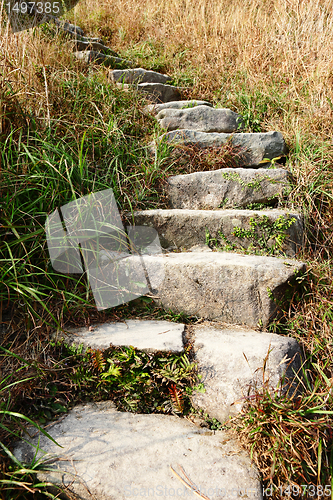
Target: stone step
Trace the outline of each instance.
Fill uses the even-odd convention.
[[[62,336],[68,342],[77,345],[83,344],[85,350],[89,347],[102,350],[109,348],[111,343],[114,346],[132,346],[138,349],[148,352],[164,351],[173,352],[182,352],[184,348],[183,342],[184,328],[183,324],[160,320],[126,320],[123,322],[109,322],[95,325],[89,328],[78,328],[66,330],[66,334],[55,333],[55,337],[58,341]]]
[[[300,347],[295,339],[275,334],[244,329],[229,325],[207,324],[192,327],[195,355],[195,359],[205,387],[205,392],[195,392],[192,397],[192,404],[196,407],[201,408],[212,417],[224,422],[230,417],[237,415],[243,407],[247,398],[262,390],[264,380],[272,394],[280,389],[285,392],[289,387],[291,397],[297,389],[298,381],[295,374],[300,374],[300,370],[302,359]],[[264,364],[266,369],[263,374]]]
[[[77,51],[83,51],[90,50],[95,52],[99,52],[105,54],[119,58],[119,56],[116,52],[109,48],[105,46],[101,43],[98,41],[89,40],[89,39],[85,40],[75,39],[74,41],[75,47]]]
[[[212,104],[207,101],[195,100],[182,100],[178,101],[173,101],[165,103],[157,104],[153,104],[147,105],[144,109],[145,112],[150,113],[157,115],[161,111],[165,109],[181,109],[192,108],[198,106],[207,106],[212,107]]]
[[[110,55],[104,54],[104,53],[92,50],[86,50],[84,51],[78,51],[73,53],[76,58],[88,64],[92,63],[97,64],[102,64],[106,66],[109,66],[113,68],[119,68],[128,67],[132,66],[132,62],[126,60],[121,58]]]
[[[110,252],[109,261],[104,260],[94,284],[94,295],[103,297],[98,309],[111,307],[114,291],[118,294],[132,291],[134,298],[148,293],[141,288],[148,279],[150,294],[157,304],[176,313],[181,313],[206,319],[223,321],[231,324],[246,325],[250,327],[265,326],[274,318],[279,311],[278,303],[282,302],[286,290],[292,291],[295,286],[295,274],[305,271],[305,264],[287,258],[267,257],[255,255],[244,255],[227,252],[191,252],[133,256],[115,261],[114,252]],[[144,274],[139,272],[144,268]],[[109,252],[105,252],[105,258]]]
[[[157,209],[153,210],[138,211],[134,213],[134,220],[136,225],[153,227],[158,233],[160,242],[163,248],[167,249],[188,250],[197,245],[209,244],[213,247],[223,247],[227,244],[231,249],[238,248],[248,248],[252,245],[256,248],[262,248],[276,253],[280,252],[292,257],[300,250],[303,240],[303,218],[299,213],[280,210],[203,210],[173,209],[169,210]],[[253,233],[253,236],[241,237],[241,232]],[[261,238],[261,245],[257,242]]]
[[[251,204],[256,203],[266,204],[279,197],[288,194],[290,187],[291,175],[284,169],[279,168],[273,169],[233,168],[227,168],[219,170],[172,176],[168,178],[168,194],[170,207],[176,209],[202,209],[233,208],[246,207]]]
[[[156,103],[163,103],[180,100],[181,96],[180,92],[178,88],[170,85],[159,83],[141,83],[137,84],[133,87],[129,84],[117,83],[116,85],[125,90],[132,88],[134,88],[139,92],[145,94],[146,98],[150,101]]]
[[[119,82],[127,84],[144,83],[158,83],[165,84],[172,79],[167,75],[148,70],[141,68],[133,68],[135,69],[117,70],[112,71],[110,75],[110,79],[114,82]]]
[[[159,122],[160,126],[168,131],[173,131],[179,129],[194,130],[209,133],[213,132],[222,133],[231,133],[236,131],[242,129],[244,125],[242,117],[229,109],[216,109],[209,106],[202,105],[191,108],[181,109],[166,108],[162,110],[157,114],[156,118]]]
[[[46,458],[55,457],[53,464],[54,471],[45,473],[36,471],[39,481],[48,481],[66,488],[81,499],[88,500],[92,498],[107,500],[148,497],[161,498],[194,496],[194,487],[202,495],[215,500],[221,500],[227,498],[261,500],[263,496],[258,472],[247,454],[227,431],[212,431],[198,427],[188,420],[172,416],[153,414],[138,414],[118,412],[110,402],[84,404],[76,407],[64,418],[46,429],[62,448],[60,448],[42,434],[26,441],[40,447],[36,458],[43,456]],[[36,450],[29,443],[21,442],[14,450],[15,457],[27,464],[33,460]],[[190,481],[196,485],[191,488]]]
[[[228,142],[234,148],[239,166],[258,166],[270,160],[282,157],[289,153],[281,132],[253,133],[238,133],[230,134],[213,132],[209,133],[192,130],[184,129],[182,130],[175,130],[164,134],[159,137],[158,141],[164,141],[169,144],[175,146],[196,146],[200,148],[217,148],[225,146]]]
[[[64,21],[58,18],[55,18],[54,21],[57,27],[61,30],[66,32],[71,35],[75,35],[84,36],[84,32],[81,28],[66,21]]]

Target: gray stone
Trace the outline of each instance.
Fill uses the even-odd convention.
[[[54,471],[45,473],[36,471],[39,481],[47,480],[60,486],[65,486],[81,499],[86,500],[93,498],[100,500],[124,500],[130,498],[152,497],[167,498],[172,497],[195,498],[193,490],[187,489],[176,473],[186,481],[192,481],[201,493],[208,495],[211,499],[220,500],[227,498],[262,500],[262,490],[257,469],[251,463],[250,458],[231,434],[225,431],[214,432],[197,427],[186,419],[166,415],[122,413],[115,410],[110,403],[88,404],[76,407],[62,420],[46,429],[62,448],[60,448],[41,434],[38,456],[54,457]],[[15,449],[15,456],[21,461],[30,462],[33,458],[35,451],[29,444],[21,442]],[[38,441],[37,437],[31,441],[36,446]]]
[[[163,140],[170,144],[177,146],[187,146],[194,145],[200,148],[223,147],[228,143],[233,147],[240,166],[258,166],[263,163],[266,158],[270,160],[284,156],[288,153],[288,149],[280,132],[255,133],[237,133],[233,134],[219,133],[214,132],[208,133],[185,129],[168,132],[160,137],[159,141]]]
[[[86,347],[103,350],[109,348],[111,344],[115,346],[133,346],[141,350],[149,352],[160,351],[182,352],[184,349],[182,336],[184,331],[184,325],[182,324],[165,321],[151,320],[127,320],[123,322],[99,324],[89,328],[81,328],[69,330],[64,337],[76,345],[82,344]],[[57,334],[58,339],[60,334]]]
[[[290,188],[290,184],[291,176],[285,169],[264,169],[224,168],[226,169],[173,176],[168,178],[168,191],[169,201],[171,208],[188,209],[207,209],[243,207],[253,203],[266,203],[270,200],[286,194]]]
[[[196,106],[203,106],[201,105],[212,107],[212,104],[206,101],[194,100],[182,100],[180,101],[173,101],[165,103],[157,104],[152,104],[145,106],[144,110],[149,113],[157,114],[164,109],[182,109],[193,108]]]
[[[84,51],[74,52],[74,56],[78,59],[88,64],[91,63],[98,64],[102,64],[106,66],[117,67],[122,67],[131,66],[132,64],[131,62],[118,57],[116,57],[99,52],[91,50]]]
[[[160,111],[156,117],[161,127],[169,131],[172,131],[178,129],[195,130],[209,133],[213,132],[224,133],[232,133],[243,128],[243,121],[241,116],[229,109],[217,109],[207,106],[196,106],[196,107],[184,109],[164,109]]]
[[[58,28],[70,34],[77,34],[81,36],[84,36],[84,32],[81,28],[77,26],[72,24],[65,21],[65,22],[57,18],[54,18],[54,21]]]
[[[257,392],[262,391],[263,380],[272,394],[281,390],[285,392],[290,389],[289,393],[291,398],[297,388],[297,378],[295,374],[300,374],[301,360],[301,350],[296,340],[285,336],[262,332],[241,329],[233,326],[204,325],[193,327],[194,333],[194,341],[195,359],[198,364],[198,371],[201,375],[206,391],[202,393],[197,392],[192,397],[192,403],[197,407],[204,409],[210,416],[222,422],[240,412],[248,396],[252,396]]]
[[[119,58],[118,54],[114,51],[100,43],[100,42],[89,40],[83,41],[85,40],[80,40],[76,39],[75,42],[75,46],[78,52],[79,51],[83,51],[90,50],[96,52],[98,52]]]
[[[115,70],[111,72],[110,77],[112,81],[117,82],[121,82],[126,84],[143,83],[158,83],[165,84],[172,79],[167,75],[148,70],[141,68],[133,68],[135,69],[119,70]]]
[[[251,230],[250,219],[267,222],[272,225],[280,218],[286,221],[294,219],[292,225],[286,230],[274,233],[276,236],[287,235],[280,249],[282,253],[292,257],[299,251],[303,241],[303,219],[299,213],[280,210],[200,210],[177,209],[169,210],[157,209],[135,212],[134,215],[135,225],[153,227],[158,233],[161,245],[165,248],[176,247],[177,249],[188,250],[196,245],[205,245],[208,237],[215,241],[215,246],[223,247],[226,243],[231,244],[238,248],[247,248],[256,241],[252,238],[241,238],[233,234],[236,227],[245,230]],[[255,231],[256,237],[265,237],[268,249],[274,247],[278,250],[276,239],[270,237],[269,232],[258,227]]]
[[[181,95],[178,88],[172,86],[159,83],[141,83],[137,85],[137,91],[147,94],[147,99],[153,102],[159,103],[163,103],[172,101],[176,101],[181,99]]]
[[[294,260],[254,255],[246,255],[224,252],[188,252],[184,253],[172,253],[162,256],[142,256],[149,275],[154,276],[160,273],[162,278],[155,286],[152,284],[155,302],[167,309],[177,313],[183,312],[188,315],[211,320],[223,321],[231,324],[246,325],[253,328],[259,325],[266,326],[279,312],[279,305],[283,300],[286,290],[292,291],[295,286],[294,278],[296,272],[304,272],[306,264]]]

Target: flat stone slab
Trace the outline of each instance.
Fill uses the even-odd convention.
[[[96,52],[100,52],[106,54],[119,58],[118,54],[98,41],[88,40],[90,39],[83,40],[79,38],[75,38],[75,44],[77,51],[82,51],[91,50]]]
[[[255,238],[238,237],[236,228],[247,231],[254,229],[256,237],[265,239],[268,248],[278,247],[276,239],[270,237],[269,231],[259,226],[253,227],[254,221],[265,226],[276,224],[278,220],[288,221],[292,224],[289,228],[276,232],[276,237],[286,237],[279,251],[293,257],[303,244],[303,218],[299,213],[280,210],[201,210],[175,209],[167,210],[157,209],[153,210],[138,211],[134,213],[134,220],[136,225],[153,227],[158,233],[160,242],[163,248],[173,248],[188,250],[197,245],[202,245],[206,243],[208,238],[216,246],[222,247],[229,243],[237,248],[247,248],[256,242]]]
[[[121,58],[110,55],[104,54],[104,53],[92,50],[86,50],[84,51],[78,51],[73,53],[76,58],[88,64],[91,63],[98,64],[102,64],[106,66],[110,66],[114,68],[119,67],[127,67],[132,65],[132,62],[126,60]]]
[[[203,394],[198,392],[192,395],[192,403],[197,407],[204,409],[211,417],[223,422],[240,412],[245,402],[245,397],[255,394],[255,390],[260,391],[263,385],[263,378],[273,393],[280,385],[281,377],[284,377],[283,390],[286,391],[290,387],[296,389],[295,373],[299,372],[301,365],[301,350],[296,340],[292,338],[274,334],[243,329],[232,326],[204,325],[205,326],[193,326],[195,358],[198,364],[198,371],[201,376],[206,390]],[[267,356],[264,376],[263,367]]]
[[[148,70],[141,68],[133,68],[135,69],[119,70],[115,70],[111,72],[110,77],[112,81],[117,82],[122,82],[126,84],[143,83],[158,83],[165,84],[172,79],[167,75]]]
[[[206,209],[246,207],[247,205],[255,203],[266,203],[275,198],[286,195],[290,189],[290,184],[291,176],[285,169],[262,169],[226,168],[218,170],[173,176],[168,178],[168,194],[170,207],[176,209]]]
[[[78,26],[77,26],[65,21],[63,21],[57,18],[54,18],[54,21],[58,28],[70,34],[76,34],[82,36],[84,36],[84,31]]]
[[[47,429],[50,435],[64,448],[60,448],[40,434],[40,446],[46,457],[57,456],[60,460],[54,462],[54,472],[45,473],[37,472],[38,479],[50,481],[55,484],[68,486],[69,490],[82,499],[89,500],[93,497],[99,500],[123,500],[131,498],[152,497],[167,498],[171,497],[196,498],[193,491],[187,488],[176,473],[186,481],[195,483],[197,490],[215,500],[221,500],[226,498],[262,500],[262,490],[256,467],[251,465],[250,457],[240,447],[236,440],[226,431],[211,431],[197,427],[187,420],[167,415],[122,413],[115,410],[109,402],[89,404],[76,407],[62,420]],[[15,449],[15,455],[20,461],[29,462],[33,459],[35,449],[28,444],[21,442]],[[37,446],[38,437],[31,441]],[[38,451],[38,457],[42,456],[42,452]]]
[[[72,329],[67,333],[65,338],[76,344],[82,344],[86,347],[103,350],[109,348],[111,344],[115,346],[133,346],[141,350],[149,352],[162,351],[181,352],[184,350],[183,339],[184,325],[182,324],[159,320],[126,320],[126,322],[108,323],[95,325],[89,329],[86,328]]]
[[[238,133],[230,134],[213,132],[209,133],[185,129],[183,130],[175,130],[162,135],[159,139],[176,146],[189,146],[194,145],[200,148],[215,148],[224,146],[228,143],[236,150],[239,166],[258,166],[267,159],[270,160],[284,156],[288,153],[288,149],[280,132],[255,133]]]
[[[163,103],[172,101],[176,101],[181,99],[181,95],[179,89],[173,86],[159,83],[141,83],[136,86],[138,91],[147,94],[147,99],[153,102],[159,103]]]
[[[203,106],[201,105],[212,107],[212,104],[207,101],[195,100],[181,100],[179,101],[173,101],[165,103],[157,104],[153,104],[147,105],[144,109],[145,112],[151,113],[156,115],[157,114],[164,109],[182,109],[193,108],[197,106]]]
[[[210,133],[212,132],[225,133],[232,133],[243,128],[243,120],[241,116],[229,109],[215,109],[209,106],[202,105],[190,108],[180,109],[167,108],[160,111],[156,117],[161,127],[169,131],[173,131],[177,129],[182,129],[193,130]]]
[[[182,253],[172,253],[162,256],[142,256],[149,276],[164,277],[160,281],[152,279],[151,283],[156,295],[155,301],[166,309],[170,309],[174,312],[181,312],[204,319],[223,321],[230,324],[245,325],[250,327],[265,326],[272,320],[279,310],[276,301],[282,301],[285,290],[293,286],[293,280],[296,272],[304,272],[306,264],[291,259],[253,255],[246,255],[224,252],[186,252]]]

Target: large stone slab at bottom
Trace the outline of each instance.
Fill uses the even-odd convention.
[[[65,339],[77,345],[82,344],[86,347],[90,347],[96,349],[107,349],[111,344],[115,346],[133,346],[137,348],[148,352],[163,351],[181,352],[184,350],[183,339],[184,325],[179,323],[170,322],[161,320],[127,320],[122,322],[98,324],[89,328],[80,328],[72,329],[65,334],[61,334]],[[60,337],[58,332],[57,337]]]
[[[168,180],[168,195],[170,208],[179,209],[201,209],[234,208],[244,207],[254,203],[266,203],[273,199],[286,194],[290,188],[291,175],[284,169],[265,169],[225,168],[225,169],[172,176]]]
[[[122,413],[115,410],[110,403],[97,403],[76,407],[60,422],[53,425],[48,431],[51,435],[63,448],[58,447],[42,435],[40,437],[40,448],[50,456],[57,456],[60,460],[54,462],[55,472],[44,474],[38,472],[38,479],[50,481],[54,484],[64,484],[81,499],[88,500],[95,498],[99,500],[122,500],[141,497],[178,498],[196,498],[193,490],[187,489],[182,481],[176,476],[171,467],[186,481],[191,480],[196,486],[199,493],[207,495],[211,500],[248,498],[257,500],[262,499],[262,491],[256,468],[252,465],[249,457],[229,434],[224,431],[213,432],[199,428],[187,420],[171,416],[153,414],[149,415]],[[31,461],[35,450],[26,443],[20,443],[13,452],[20,461]],[[37,446],[37,437],[32,441]]]
[[[299,261],[283,258],[246,255],[224,252],[186,252],[182,253],[171,253],[164,256],[142,256],[148,273],[151,278],[151,285],[156,296],[155,301],[166,309],[211,320],[223,321],[227,323],[256,327],[260,324],[265,327],[279,311],[277,302],[283,301],[284,294],[287,289],[292,290],[295,285],[294,281],[295,273],[305,271],[305,264]]]
[[[214,132],[210,133],[187,129],[175,130],[168,132],[160,137],[158,141],[163,140],[172,145],[179,146],[189,146],[194,145],[200,148],[222,147],[229,143],[235,148],[238,159],[239,166],[258,166],[267,159],[270,160],[286,155],[288,150],[281,132],[251,133],[220,133]]]
[[[280,210],[199,210],[177,209],[166,210],[157,209],[134,212],[134,219],[136,225],[153,227],[158,233],[160,242],[163,248],[173,248],[189,250],[196,245],[203,245],[209,241],[220,247],[230,244],[237,248],[248,248],[251,244],[258,248],[258,242],[259,238],[266,243],[266,247],[293,257],[301,247],[303,240],[303,219],[299,213]],[[249,233],[247,237],[242,237],[245,231]],[[281,245],[277,244],[280,237]],[[252,230],[254,236],[249,236]]]
[[[206,393],[195,393],[192,397],[192,403],[220,421],[223,422],[240,412],[244,404],[246,397],[254,394],[256,389],[260,392],[264,380],[273,392],[280,386],[285,391],[290,387],[290,396],[298,384],[294,374],[299,372],[301,364],[301,350],[296,340],[285,336],[239,328],[234,326],[208,324],[200,326],[193,326],[195,358],[198,364],[198,372],[202,375]],[[280,384],[281,377],[284,377],[284,383]],[[264,374],[263,367],[267,356]]]

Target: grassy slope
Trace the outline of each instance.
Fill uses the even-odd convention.
[[[332,463],[331,401],[333,304],[332,299],[332,212],[333,182],[331,133],[333,104],[332,75],[333,22],[332,1],[245,1],[139,0],[81,1],[69,17],[88,34],[102,37],[108,45],[138,65],[170,74],[176,84],[186,87],[184,94],[189,97],[207,99],[241,113],[250,131],[280,130],[291,148],[287,165],[297,182],[286,204],[304,210],[307,227],[306,249],[300,257],[308,263],[308,274],[298,295],[293,297],[283,319],[272,325],[271,330],[295,336],[309,355],[306,367],[308,386],[302,399],[295,404],[287,400],[276,401],[266,394],[259,395],[236,425],[244,444],[251,449],[267,485],[271,480],[276,484],[330,484]],[[14,310],[10,331],[1,344],[34,363],[19,373],[28,375],[43,372],[45,386],[57,377],[51,372],[59,357],[56,346],[50,347],[47,336],[55,325],[82,324],[117,316],[142,313],[124,308],[98,315],[92,305],[85,280],[60,279],[48,265],[43,228],[46,215],[60,205],[77,197],[112,185],[121,209],[152,207],[163,204],[163,179],[173,168],[166,151],[159,151],[155,158],[150,158],[146,147],[157,128],[154,122],[142,114],[142,104],[136,97],[109,86],[105,69],[93,74],[70,58],[70,43],[47,26],[12,36],[2,27],[1,52],[5,55],[1,69],[1,222],[6,238],[1,238],[1,292],[3,321],[9,321]],[[33,400],[41,397],[36,388],[30,385],[13,392],[10,409],[21,408],[25,392]],[[25,364],[10,364],[7,356],[2,358],[0,369],[4,374]],[[143,308],[143,314],[160,314],[160,310]],[[68,388],[67,378],[60,387],[65,395]]]

